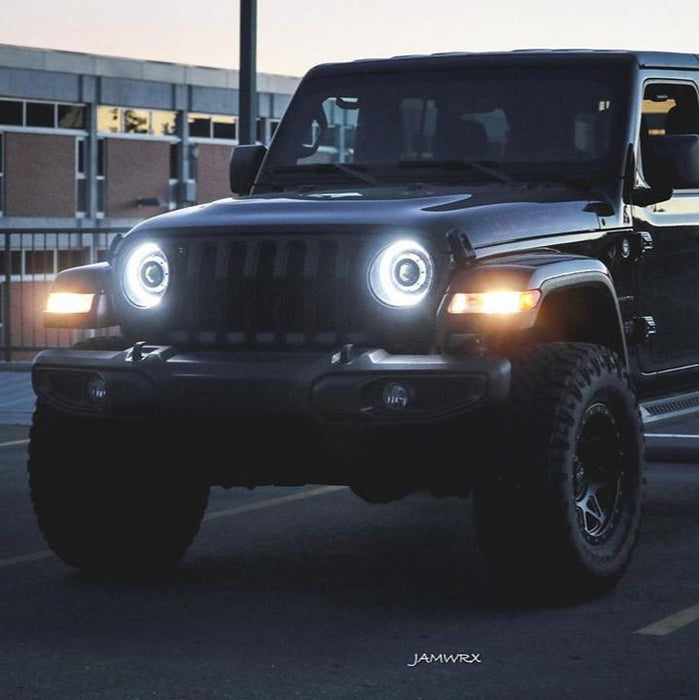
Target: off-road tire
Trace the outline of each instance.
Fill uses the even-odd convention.
[[[53,551],[66,563],[76,568],[103,573],[138,575],[160,572],[174,566],[184,554],[199,528],[208,500],[209,486],[190,477],[180,467],[181,458],[166,448],[167,440],[152,424],[112,420],[99,421],[66,416],[40,403],[34,415],[30,436],[28,467],[31,495],[40,528]]]
[[[474,508],[479,544],[497,586],[503,593],[551,597],[588,597],[612,588],[629,563],[638,535],[644,491],[644,443],[637,401],[627,371],[617,354],[605,347],[581,343],[551,343],[530,348],[512,362],[511,401],[489,417],[489,435],[474,493]],[[587,511],[593,507],[586,494],[594,493],[594,480],[603,480],[609,474],[609,484],[619,484],[617,497],[605,496],[608,515],[605,528]],[[605,491],[595,492],[599,505]]]

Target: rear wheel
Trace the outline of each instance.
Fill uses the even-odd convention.
[[[65,416],[39,403],[35,414],[30,436],[29,474],[31,494],[40,527],[49,545],[64,562],[75,567],[93,571],[117,573],[151,573],[171,567],[182,557],[198,530],[207,503],[209,487],[187,475],[179,466],[179,459],[166,446],[168,441],[150,425],[117,421],[86,420]]]
[[[511,593],[577,596],[599,593],[612,587],[624,573],[636,542],[640,523],[644,483],[644,456],[642,432],[637,403],[626,371],[617,354],[604,347],[579,343],[555,343],[534,347],[514,362],[510,403],[491,420],[490,441],[475,491],[475,514],[480,546],[499,586]]]

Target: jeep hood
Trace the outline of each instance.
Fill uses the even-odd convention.
[[[179,234],[186,228],[199,233],[291,233],[365,233],[428,236],[441,241],[448,232],[456,229],[465,232],[475,251],[516,241],[541,245],[550,237],[599,230],[598,215],[589,207],[591,200],[579,191],[560,186],[503,186],[466,189],[443,188],[418,194],[406,192],[405,188],[314,192],[306,194],[260,195],[237,199],[229,198],[164,214],[142,222],[132,231],[144,235],[153,232]]]

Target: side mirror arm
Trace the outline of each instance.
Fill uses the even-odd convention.
[[[665,183],[647,188],[641,188],[635,187],[636,173],[636,162],[633,144],[629,144],[627,151],[626,165],[624,179],[623,198],[625,204],[634,205],[643,207],[669,200],[673,194],[673,188]]]

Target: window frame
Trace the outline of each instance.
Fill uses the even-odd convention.
[[[646,188],[650,187],[644,171],[643,155],[641,149],[641,130],[643,111],[643,105],[647,88],[652,85],[684,85],[692,88],[697,99],[697,105],[699,108],[699,74],[693,74],[693,77],[676,77],[672,76],[662,77],[646,77],[642,79],[639,93],[638,108],[638,126],[636,130],[636,145],[635,149],[636,171],[636,179],[639,180],[636,184]],[[673,197],[686,193],[693,196],[699,193],[699,188],[673,189]]]
[[[22,118],[22,124],[17,125],[5,124],[0,123],[0,130],[5,131],[68,134],[87,133],[88,104],[86,103],[51,100],[20,98],[10,98],[4,96],[0,98],[0,102],[13,102],[21,104]],[[51,105],[53,109],[53,126],[39,126],[27,124],[27,105],[30,103]],[[63,127],[58,125],[58,112],[59,106],[78,107],[83,110],[83,126],[73,128]]]
[[[137,107],[103,104],[96,104],[97,116],[95,127],[95,132],[98,138],[111,138],[142,139],[159,140],[172,142],[180,140],[177,131],[177,126],[175,126],[175,133],[167,135],[152,133],[150,130],[152,126],[152,112],[169,113],[175,115],[175,125],[177,125],[177,120],[181,110],[165,110],[148,107]],[[148,113],[148,132],[128,132],[124,130],[124,114],[125,110],[132,110],[146,112]],[[118,131],[103,131],[99,130],[99,111],[101,108],[112,109],[118,109]]]

